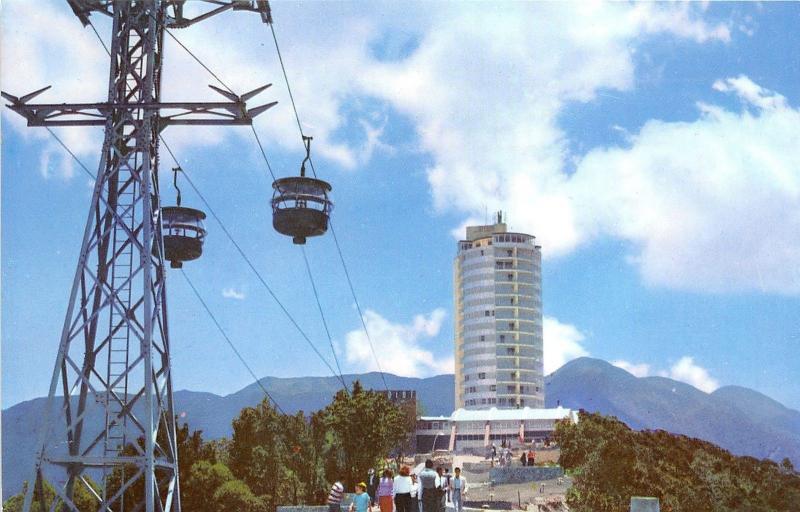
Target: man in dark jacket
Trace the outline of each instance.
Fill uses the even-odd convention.
[[[377,488],[379,481],[379,479],[375,472],[374,468],[369,468],[368,475],[366,483],[367,485],[367,493],[370,498],[370,505],[373,506],[375,505],[375,500]]]

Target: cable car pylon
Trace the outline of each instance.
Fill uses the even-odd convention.
[[[105,130],[98,169],[40,430],[35,462],[25,494],[23,510],[31,511],[35,493],[40,510],[79,511],[73,499],[79,485],[95,498],[91,511],[181,511],[170,358],[165,263],[171,252],[170,229],[178,224],[170,209],[161,208],[158,181],[159,132],[171,125],[251,125],[254,117],[274,106],[274,102],[249,109],[245,102],[269,86],[264,86],[241,96],[222,90],[225,102],[162,102],[160,98],[165,33],[170,28],[184,28],[229,10],[257,12],[265,24],[272,21],[267,0],[203,0],[207,10],[191,18],[184,17],[183,0],[68,0],[71,9],[86,27],[93,13],[111,16],[110,73],[107,100],[95,103],[30,104],[45,88],[19,97],[3,92],[9,108],[26,119],[28,126],[103,126]],[[48,481],[56,491],[52,505],[45,502],[44,482]],[[173,265],[191,259],[185,254],[172,258]],[[136,503],[125,494],[141,496]]]

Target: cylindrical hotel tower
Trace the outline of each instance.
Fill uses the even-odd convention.
[[[542,312],[541,295],[541,248],[534,243],[535,237],[527,234],[508,232],[501,213],[497,213],[497,223],[491,225],[467,227],[465,240],[460,241],[454,264],[456,393],[456,408],[474,409],[531,407],[544,408]]]

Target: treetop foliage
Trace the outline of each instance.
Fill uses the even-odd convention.
[[[573,487],[568,491],[567,500],[571,509],[580,512],[625,512],[629,510],[631,496],[658,496],[662,512],[730,512],[734,511],[763,512],[797,511],[800,504],[800,476],[786,459],[781,465],[769,460],[760,460],[750,457],[738,457],[711,443],[662,431],[634,431],[616,418],[581,412],[577,426],[567,422],[558,423],[554,437],[561,448],[560,464],[573,473]]]

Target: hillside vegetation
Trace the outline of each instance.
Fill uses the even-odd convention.
[[[711,443],[662,431],[634,431],[616,418],[582,412],[577,426],[564,421],[557,426],[555,437],[561,448],[560,464],[574,475],[573,487],[568,492],[567,499],[571,509],[580,512],[628,512],[631,496],[654,496],[660,498],[662,512],[719,512],[740,511],[755,512],[798,511],[800,506],[800,476],[787,458],[781,463],[744,456],[738,457]]]

